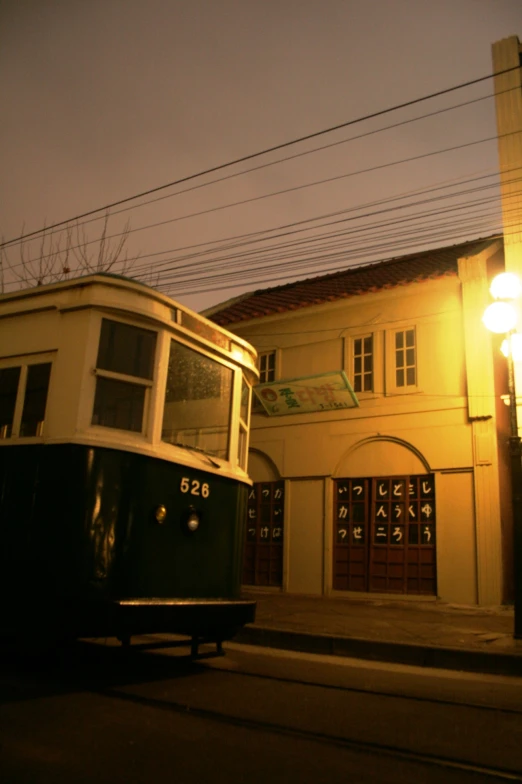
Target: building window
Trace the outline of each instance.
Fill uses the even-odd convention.
[[[356,393],[373,391],[373,336],[369,335],[363,337],[355,338],[353,342],[353,388]]]
[[[96,369],[97,378],[92,420],[91,424],[142,433],[144,414],[148,390],[152,385],[153,370],[157,333],[119,322],[103,319],[102,323]]]
[[[402,330],[395,333],[395,381],[396,387],[408,387],[417,385],[416,356],[416,350],[415,329]]]
[[[276,350],[264,352],[258,354],[258,366],[260,374],[259,384],[269,383],[275,381],[276,375]],[[252,406],[252,413],[258,414],[265,413],[265,409],[259,399],[254,394]]]
[[[276,351],[271,351],[267,352],[259,353],[259,366],[260,376],[259,383],[267,383],[275,381],[276,355]]]

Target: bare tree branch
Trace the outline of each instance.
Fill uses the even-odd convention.
[[[8,256],[8,249],[2,248],[0,252],[0,291],[4,291],[7,280],[23,288],[66,279],[70,276],[113,270],[118,266],[120,274],[127,275],[139,256],[133,258],[131,263],[125,250],[130,230],[128,221],[115,241],[108,240],[110,214],[108,210],[104,215],[101,233],[97,239],[91,240],[81,223],[69,224],[58,232],[54,230],[48,231],[44,229],[39,240],[23,242],[18,246],[19,261],[15,262]]]

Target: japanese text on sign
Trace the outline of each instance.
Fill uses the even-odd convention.
[[[326,374],[258,385],[253,389],[268,415],[279,416],[294,413],[305,413],[353,408],[359,405],[357,398],[344,372],[340,371]]]

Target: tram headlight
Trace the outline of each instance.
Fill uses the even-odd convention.
[[[192,534],[197,531],[200,525],[200,515],[194,506],[190,505],[186,510],[182,518],[182,521],[184,529],[188,534]]]
[[[194,532],[199,528],[200,520],[199,516],[196,511],[191,511],[188,516],[186,524],[189,531]]]
[[[155,513],[155,518],[158,523],[161,524],[165,521],[167,514],[167,510],[165,505],[161,504],[156,508]]]

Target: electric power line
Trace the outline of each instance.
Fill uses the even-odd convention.
[[[385,126],[354,136],[287,156],[255,166],[196,185],[168,194],[117,210],[110,213],[111,217],[121,214],[128,211],[182,195],[250,173],[258,171],[296,159],[389,130],[393,129],[425,119],[474,104],[518,89],[516,87],[496,93],[492,93],[478,98],[463,102],[412,118]],[[92,222],[102,220],[104,215],[79,222],[75,222],[75,226],[82,226]],[[95,243],[99,240],[93,240],[83,244]],[[111,238],[121,235],[113,234]],[[10,243],[15,244],[15,240],[10,241]]]
[[[359,227],[341,231],[329,232],[298,240],[285,241],[271,246],[266,246],[256,251],[251,249],[243,253],[229,254],[225,256],[218,256],[213,259],[206,261],[205,271],[208,272],[210,267],[222,264],[227,261],[227,269],[240,265],[243,269],[246,263],[252,260],[253,255],[263,254],[261,262],[274,257],[267,256],[267,251],[303,245],[317,244],[319,240],[331,240],[336,237],[347,236],[364,232],[367,236],[370,230],[380,229],[404,223],[412,224],[428,217],[450,213],[470,209],[475,210],[479,207],[495,201],[496,197],[487,199],[481,199],[460,203],[441,209],[416,212],[404,217],[377,223],[366,223]],[[445,199],[453,199],[467,194],[492,188],[496,184],[490,184],[476,188],[468,189],[403,204],[376,211],[328,222],[321,226],[333,225],[375,216],[420,205],[428,204]],[[181,270],[198,270],[198,279],[205,283],[209,278],[208,274],[202,277],[199,271],[201,261],[200,254],[193,254],[188,256],[162,261],[163,266],[175,260],[176,266],[160,270],[156,267],[158,281],[167,279],[168,274],[171,270],[176,276],[177,282],[187,277],[187,273],[182,273]],[[379,201],[384,202],[402,200],[417,192],[413,192]],[[296,252],[283,255],[279,252],[276,258],[278,262],[290,256],[296,258]],[[422,193],[432,192],[449,186],[443,185],[433,189],[421,189]],[[184,264],[178,262],[184,258],[190,258],[195,256],[197,260]],[[349,210],[333,213],[333,215],[356,211],[361,208],[350,208]],[[219,253],[223,250],[223,246],[209,249],[213,253]],[[305,228],[297,231],[308,231],[320,228],[319,226]],[[133,269],[133,278],[145,277],[136,274],[138,270]],[[140,268],[148,271],[152,268],[148,264]],[[470,181],[476,181],[485,178],[483,177],[470,178]],[[264,242],[274,239],[274,237],[260,239]],[[483,224],[475,224],[479,229],[483,230]],[[461,183],[450,183],[450,188]],[[260,260],[253,258],[254,262],[258,265]],[[470,217],[467,222],[475,220],[475,217]],[[229,263],[235,259],[239,259],[236,263]],[[245,243],[237,243],[236,246],[240,246]],[[259,237],[251,241],[259,241]],[[346,259],[347,253],[345,249],[344,255]],[[513,178],[510,182],[516,182]],[[286,232],[291,235],[294,232]],[[247,268],[247,274],[250,274]]]
[[[412,106],[417,104],[473,85],[518,69],[521,66],[515,66],[510,68],[468,81],[391,107],[342,123],[270,147],[209,168],[168,183],[116,201],[53,224],[47,227],[23,234],[19,236],[3,242],[0,246],[7,246],[20,241],[71,223],[99,212],[105,212],[115,207],[137,199],[224,169],[303,142],[352,125]]]
[[[234,247],[229,245],[211,248],[199,254],[189,254],[185,256],[180,256],[158,262],[155,267],[155,272],[160,274],[173,270],[177,274],[184,269],[199,269],[202,259],[202,255],[206,256],[210,253],[214,254],[214,258],[205,261],[205,268],[235,258],[240,258],[246,260],[253,251],[249,250],[241,254],[230,254],[226,256],[216,256],[215,254]],[[315,230],[324,226],[350,222],[423,205],[429,204],[446,199],[451,199],[479,191],[486,190],[496,186],[492,184],[476,188],[462,190],[455,193],[443,194],[438,196],[398,205],[360,215],[354,215],[315,226],[297,230],[295,232]],[[493,197],[489,199],[482,199],[460,203],[451,206],[443,210],[419,213],[413,213],[409,216],[388,222],[388,225],[413,221],[420,217],[445,213],[494,202],[499,197]],[[275,237],[247,239],[244,243],[237,243],[235,247],[262,242],[268,242]],[[261,248],[261,253],[271,248],[279,248],[291,245],[292,241]],[[141,270],[151,270],[152,266],[148,264],[132,270],[134,275]],[[363,224],[357,231],[365,231],[380,224]],[[316,237],[322,235],[315,235],[307,238],[303,242],[315,242]],[[196,259],[186,264],[178,263],[186,259]],[[167,267],[164,266],[175,261],[175,266]],[[351,212],[359,208],[352,208],[343,212]],[[392,200],[400,200],[405,197],[399,196]],[[291,235],[294,231],[281,233]],[[509,182],[518,182],[517,177]],[[321,236],[331,236],[327,234]]]
[[[369,173],[435,156],[449,152],[453,152],[509,136],[519,132],[511,132],[498,136],[494,136],[465,143],[393,161],[314,181],[249,198],[201,210],[132,229],[128,229],[124,234],[130,234],[189,219],[218,212],[223,210],[256,202],[317,186],[326,184],[359,175]],[[106,241],[122,236],[122,232],[105,236]],[[41,255],[37,258],[28,260],[30,262],[41,259]],[[98,242],[98,239],[91,242]],[[93,244],[89,242],[84,244]]]

